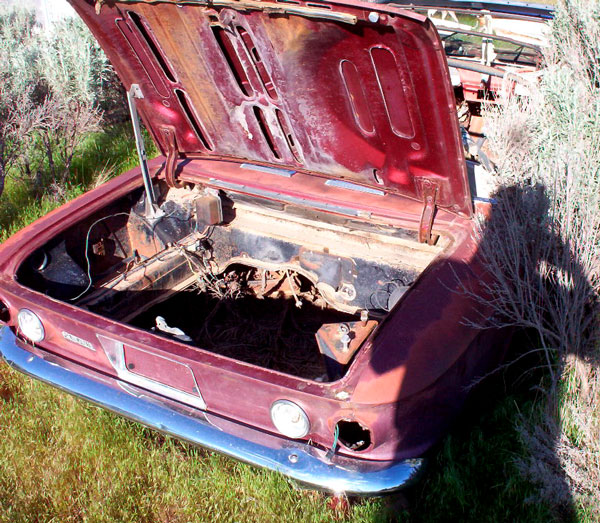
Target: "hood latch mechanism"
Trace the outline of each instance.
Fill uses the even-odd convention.
[[[438,185],[430,180],[426,179],[422,181],[422,193],[424,204],[420,222],[418,240],[422,243],[426,243],[432,246],[435,242],[435,238],[432,233],[432,229],[436,210],[436,202],[438,191]]]

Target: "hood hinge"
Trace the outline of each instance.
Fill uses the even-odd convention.
[[[174,128],[165,126],[160,128],[161,133],[165,141],[167,151],[167,155],[165,165],[165,179],[168,186],[176,188],[182,187],[183,183],[175,179],[175,173],[178,157],[179,157]]]
[[[424,204],[420,222],[418,240],[422,243],[426,243],[431,245],[435,242],[432,234],[432,230],[436,209],[436,202],[438,191],[438,185],[430,180],[423,180],[422,185],[422,192]]]

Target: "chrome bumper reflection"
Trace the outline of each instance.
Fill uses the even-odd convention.
[[[277,471],[311,488],[352,495],[376,495],[394,491],[413,481],[422,465],[422,459],[408,460],[397,462],[377,462],[355,459],[336,455],[328,459],[325,452],[300,442],[290,441],[187,406],[138,387],[104,375],[54,355],[40,351],[41,356],[31,353],[15,336],[9,328],[0,325],[0,352],[9,365],[22,372],[121,415],[172,436],[257,466]]]

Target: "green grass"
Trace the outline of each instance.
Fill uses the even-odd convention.
[[[98,174],[112,176],[130,169],[139,163],[135,147],[131,124],[127,122],[109,128],[102,132],[92,134],[84,143],[80,154],[75,157],[73,161],[71,179],[79,183],[87,185],[95,182]],[[158,151],[149,137],[148,133],[144,131],[145,143],[148,157],[151,158],[157,155]]]
[[[107,180],[111,177],[134,167],[138,162],[130,124],[126,123],[89,136],[80,147],[74,159],[68,184],[60,194],[54,194],[48,189],[38,199],[32,196],[27,183],[19,180],[16,176],[8,177],[5,189],[0,199],[0,242],[4,241],[15,232],[71,199],[80,195],[100,178]],[[150,158],[158,153],[146,133],[147,154]]]
[[[328,498],[322,494],[298,491],[288,482],[276,474],[255,469],[163,436],[24,377],[2,365],[0,369],[1,397],[0,423],[3,435],[0,439],[0,521],[132,521],[328,521],[331,515],[327,508]],[[367,502],[352,506],[348,519],[355,521],[372,521],[378,504]]]
[[[554,521],[554,516],[548,506],[528,500],[536,491],[536,486],[528,483],[516,470],[515,461],[526,453],[515,427],[519,410],[532,414],[537,407],[529,402],[519,405],[523,397],[509,395],[498,402],[492,409],[477,420],[462,419],[455,430],[445,440],[433,458],[429,473],[420,486],[413,502],[414,507],[419,507],[419,515],[411,521],[431,522],[435,521],[488,522],[512,521],[543,522]]]
[[[347,511],[330,509],[330,497],[314,492],[297,490],[288,480],[278,474],[257,469],[161,435],[26,377],[0,363],[0,522],[30,521],[175,522],[198,521],[391,521],[438,522],[455,521],[475,522],[515,521],[542,522],[553,521],[548,507],[526,501],[535,488],[522,480],[513,463],[523,451],[514,426],[518,410],[531,411],[532,405],[515,396],[503,397],[503,392],[494,393],[496,404],[485,394],[488,411],[482,414],[479,406],[471,407],[454,430],[431,455],[428,469],[419,484],[401,495],[377,500],[352,501]]]

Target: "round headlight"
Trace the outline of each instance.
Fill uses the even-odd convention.
[[[28,309],[21,309],[18,314],[18,322],[20,333],[33,342],[37,343],[42,341],[45,337],[45,333],[43,325],[41,321],[37,315]]]
[[[310,422],[305,412],[296,404],[287,400],[279,400],[274,402],[271,408],[271,417],[275,426],[280,433],[290,438],[296,439],[304,437],[308,434],[310,427]]]

